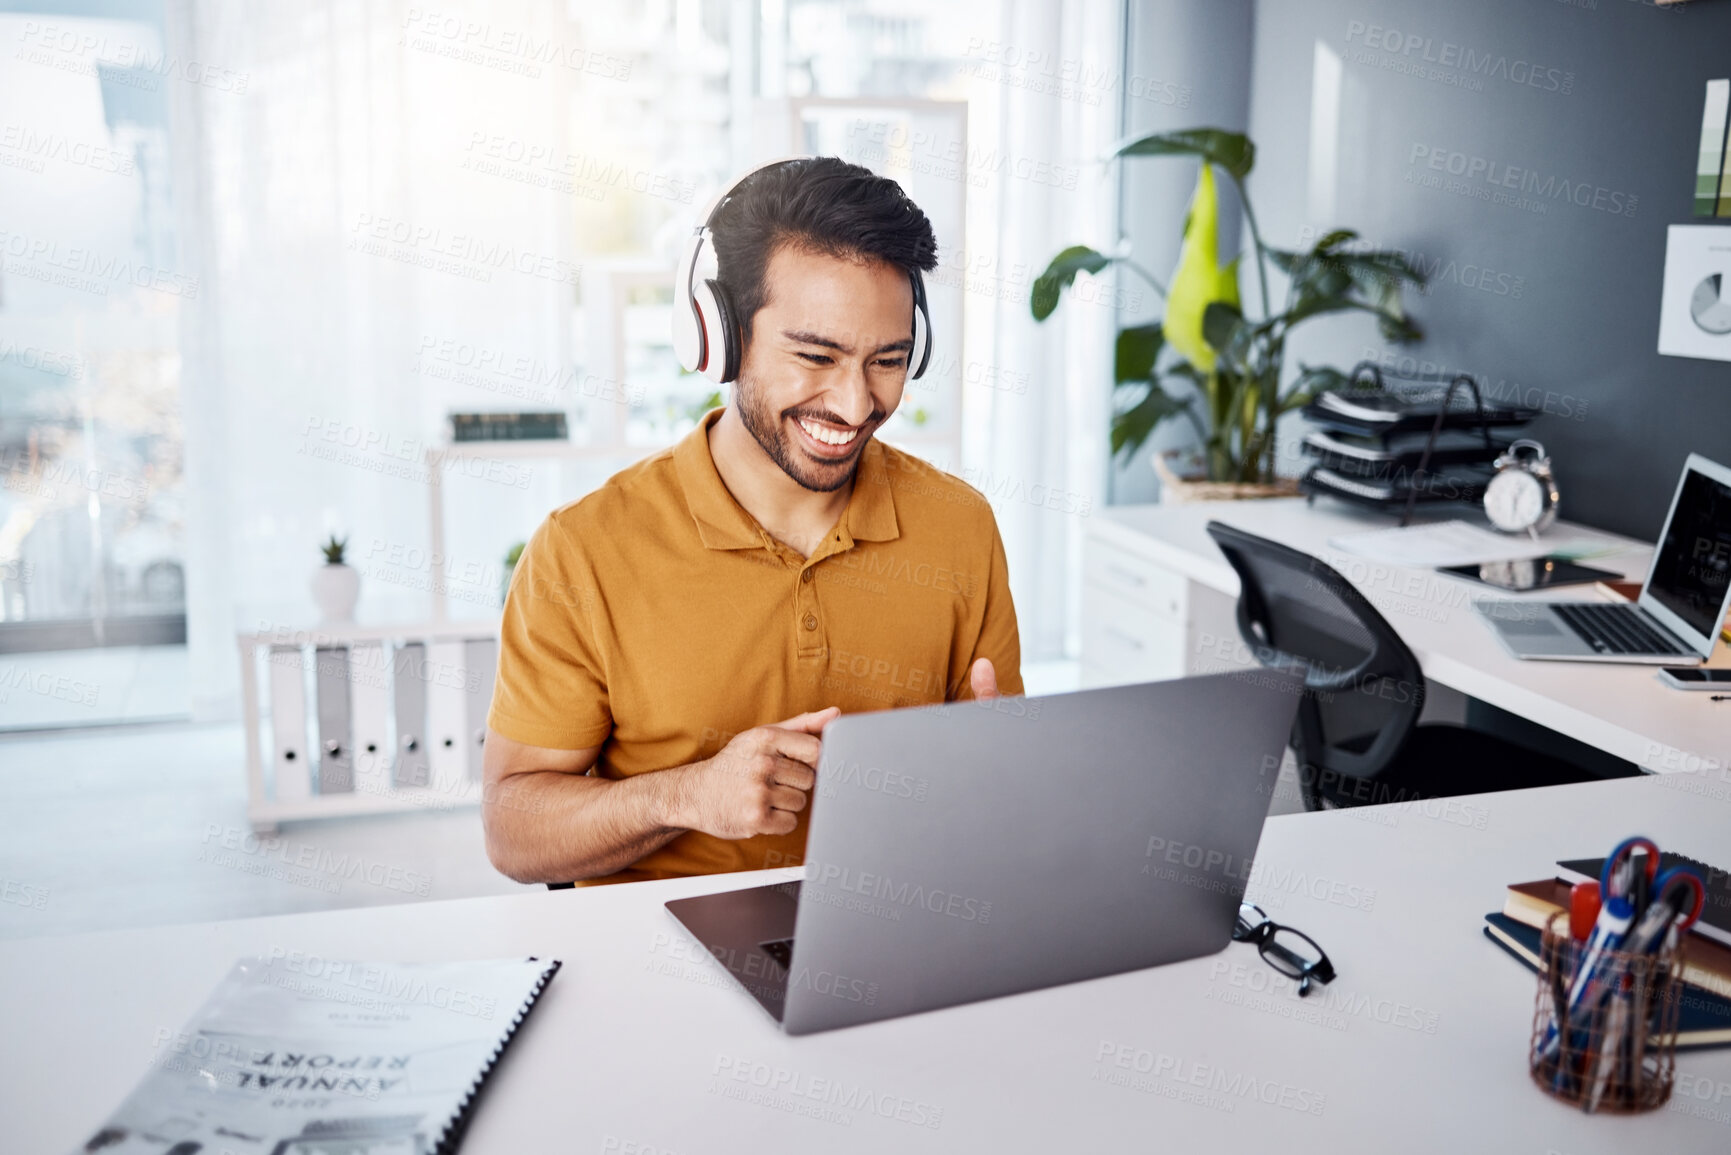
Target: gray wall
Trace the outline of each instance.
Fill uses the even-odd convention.
[[[1731,3],[1696,2],[1676,11],[1631,0],[1270,0],[1256,5],[1249,127],[1260,153],[1250,192],[1269,242],[1293,246],[1310,230],[1348,225],[1379,245],[1405,248],[1441,265],[1433,288],[1410,304],[1429,332],[1425,342],[1396,352],[1488,377],[1494,393],[1534,396],[1548,411],[1531,429],[1554,455],[1566,518],[1649,539],[1657,534],[1685,454],[1694,451],[1731,463],[1731,364],[1660,356],[1655,351],[1667,224],[1692,223],[1691,200],[1705,80],[1731,75]],[[1546,197],[1542,214],[1413,181],[1428,176],[1458,180],[1428,167],[1426,148],[1515,168],[1594,189],[1599,209]],[[1312,73],[1318,44],[1342,58],[1335,211],[1311,200]],[[1386,348],[1368,322],[1321,320],[1295,338],[1290,357],[1345,366]],[[1491,58],[1494,75],[1477,75],[1477,90],[1419,74],[1430,56]],[[1366,45],[1371,25],[1398,31],[1411,54]],[[1491,188],[1476,176],[1467,186],[1482,194]]]
[[[1129,4],[1121,116],[1126,138],[1209,125],[1243,132],[1249,124],[1254,0],[1134,0]],[[1166,284],[1177,262],[1185,213],[1197,179],[1196,161],[1139,157],[1119,164],[1122,230],[1133,246],[1133,258]],[[1149,463],[1152,452],[1189,446],[1195,439],[1189,422],[1176,420],[1163,424],[1131,460],[1114,459],[1110,480],[1112,500],[1119,503],[1154,501],[1160,488]],[[1231,257],[1239,219],[1232,186],[1220,181],[1221,213],[1220,233],[1223,256]],[[1131,325],[1161,316],[1164,306],[1152,293],[1143,293],[1148,306],[1141,314],[1123,314],[1119,324]],[[1143,281],[1127,271],[1121,283],[1141,289]]]

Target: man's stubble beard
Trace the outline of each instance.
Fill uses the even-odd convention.
[[[836,469],[833,479],[815,477],[801,467],[799,452],[791,445],[779,415],[772,415],[761,403],[759,391],[752,387],[742,377],[734,382],[734,403],[742,423],[754,439],[777,466],[801,487],[814,492],[835,492],[852,482],[870,432],[862,431],[859,436],[860,445],[845,469]]]

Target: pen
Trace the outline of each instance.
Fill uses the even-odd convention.
[[[1563,1036],[1561,1019],[1549,1025],[1535,1045],[1534,1057],[1542,1061],[1555,1056],[1558,1062],[1557,1088],[1568,1085],[1570,1052],[1582,1053],[1594,1027],[1603,1025],[1600,1015],[1607,997],[1620,981],[1623,972],[1616,956],[1645,910],[1637,908],[1637,900],[1643,907],[1658,867],[1658,848],[1651,840],[1637,836],[1622,841],[1604,861],[1600,882],[1602,905],[1586,941],[1580,948],[1576,970],[1567,997],[1569,1037]],[[1636,850],[1644,852],[1637,863]]]
[[[1657,872],[1656,863],[1651,871],[1647,870],[1647,852],[1633,851],[1630,856],[1632,871],[1630,882],[1630,900],[1635,921],[1639,922],[1647,912],[1649,896],[1649,884]],[[1636,852],[1640,854],[1639,860],[1635,856]]]
[[[1570,1084],[1572,1053],[1578,1054],[1591,1033],[1592,1026],[1606,996],[1620,975],[1614,956],[1634,922],[1632,908],[1624,892],[1627,884],[1627,856],[1610,867],[1615,881],[1585,944],[1580,947],[1574,978],[1565,998],[1565,1015],[1556,1017],[1543,1033],[1534,1050],[1535,1059],[1542,1061],[1555,1057],[1558,1063],[1556,1085],[1560,1091]],[[1568,1020],[1568,1038],[1564,1037],[1562,1026]]]
[[[1587,1094],[1586,1110],[1590,1113],[1597,1110],[1606,1091],[1613,1083],[1613,1072],[1626,1060],[1623,1053],[1625,1038],[1630,1037],[1629,1024],[1631,1015],[1630,996],[1622,991],[1615,992],[1602,1016],[1603,1028],[1598,1040],[1599,1050],[1596,1057],[1588,1057],[1592,1068]]]

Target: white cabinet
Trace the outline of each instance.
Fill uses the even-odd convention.
[[[280,821],[476,804],[481,794],[481,745],[497,659],[497,628],[488,624],[433,623],[391,626],[333,625],[308,629],[274,628],[238,634],[247,746],[248,816],[256,832],[272,831]]]
[[[1164,565],[1152,550],[1140,549],[1134,535],[1108,524],[1091,524],[1085,533],[1081,603],[1081,683],[1084,688],[1166,679],[1226,670],[1254,664],[1238,640],[1233,599]]]

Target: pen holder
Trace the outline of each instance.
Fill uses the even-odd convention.
[[[1574,940],[1569,933],[1567,911],[1555,916],[1543,930],[1529,1062],[1533,1080],[1548,1094],[1587,1112],[1631,1113],[1657,1109],[1668,1100],[1672,1091],[1682,979],[1681,946],[1673,941],[1652,954],[1608,950],[1598,960],[1589,959],[1585,944]],[[1601,999],[1581,999],[1571,1008],[1569,996],[1583,962],[1593,966],[1593,987],[1606,992]]]

